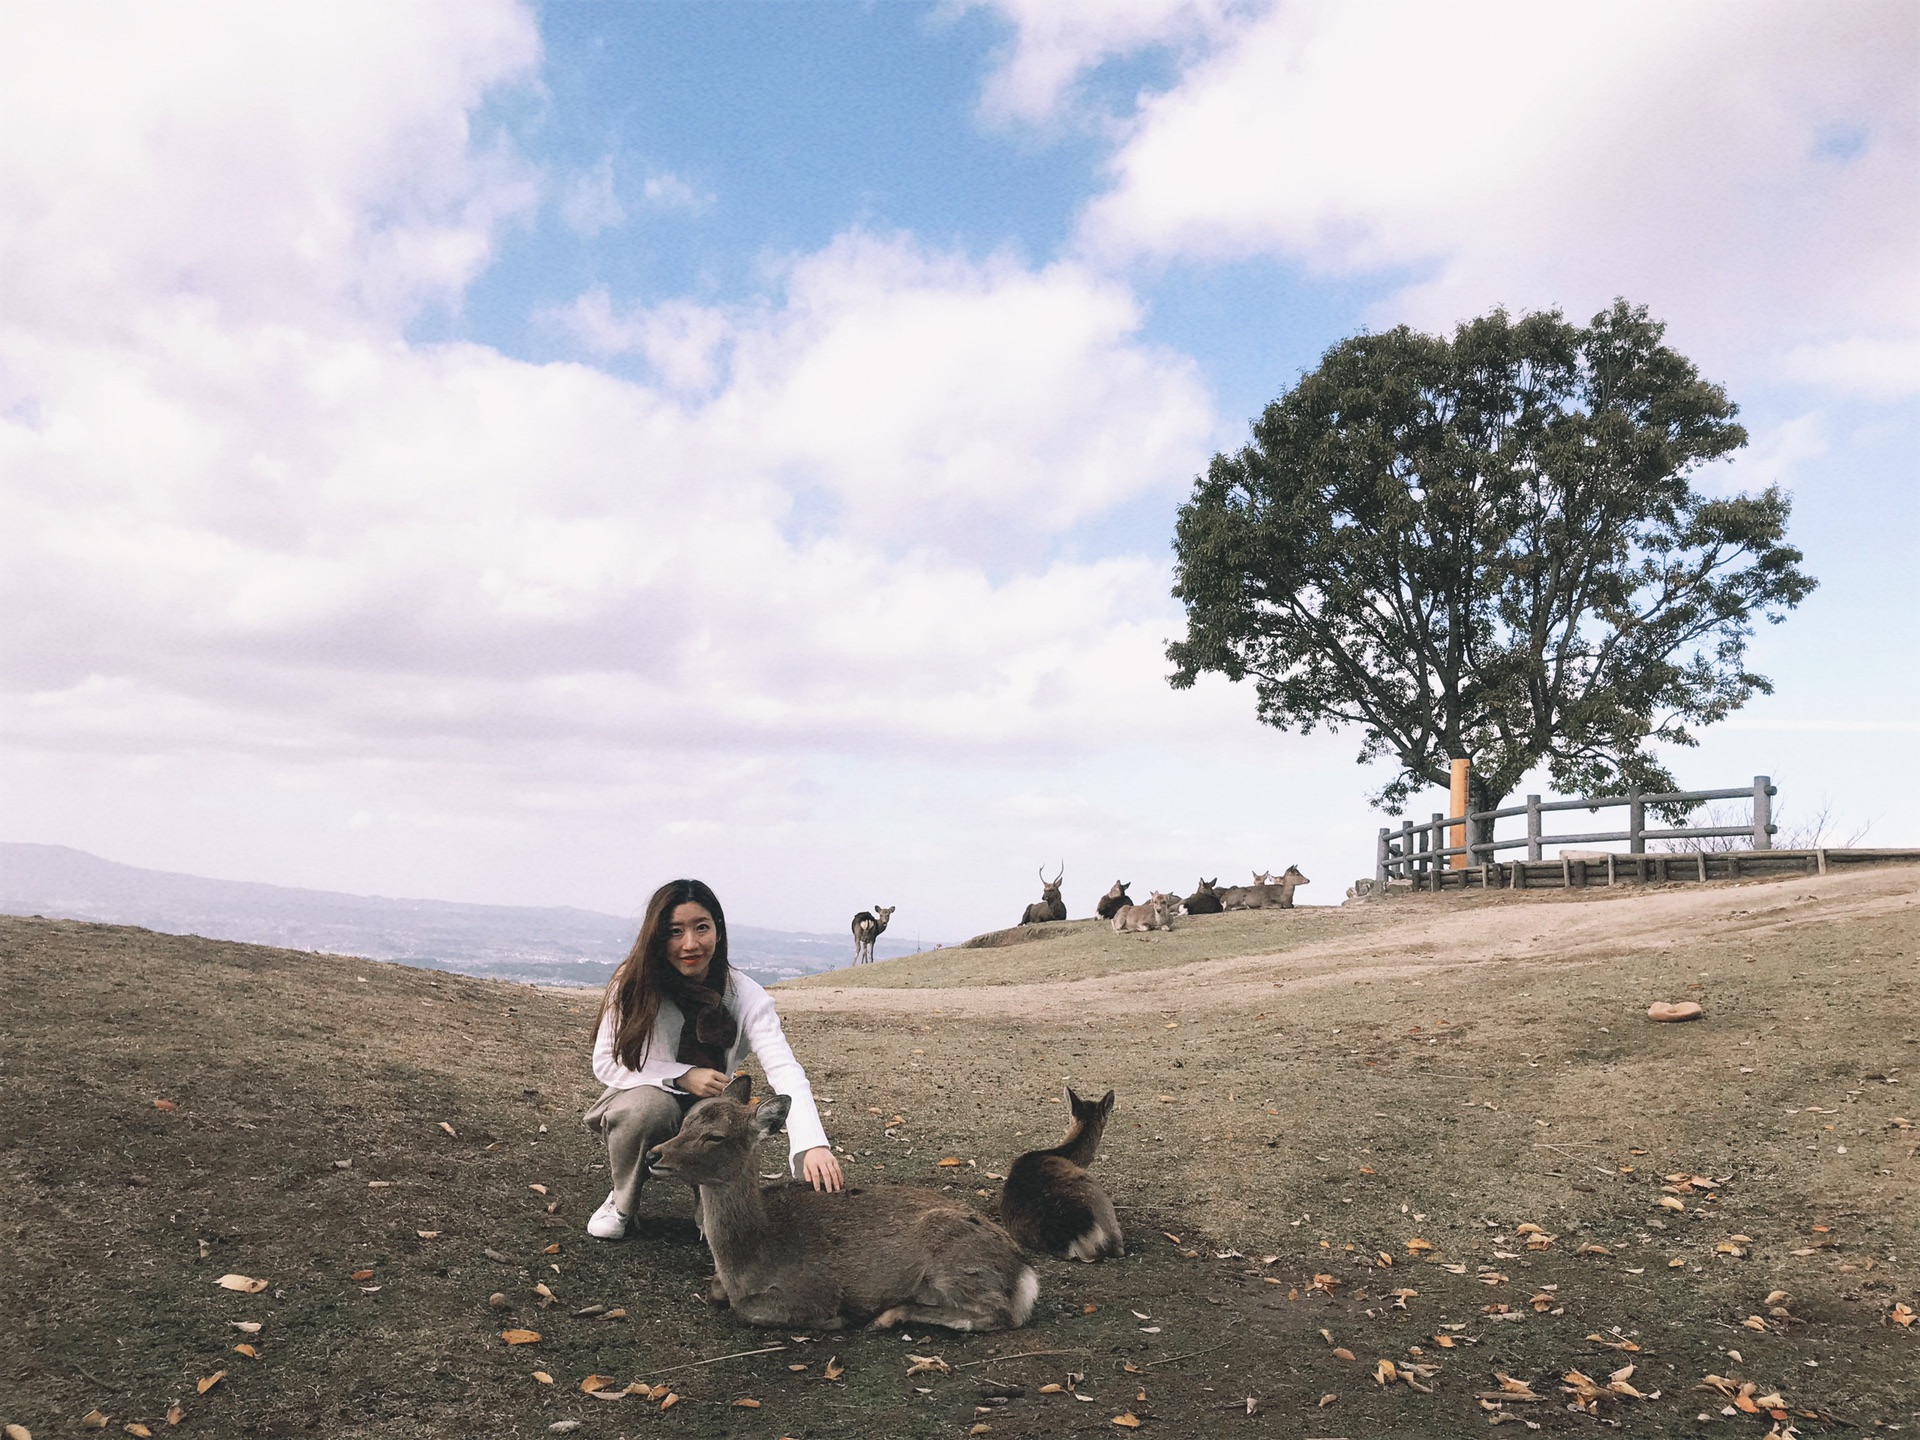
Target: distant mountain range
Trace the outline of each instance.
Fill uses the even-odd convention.
[[[547,984],[601,986],[628,951],[638,930],[638,920],[574,908],[535,908],[365,896],[248,882],[224,881],[122,865],[64,846],[0,842],[0,913],[140,926],[157,931],[395,961],[486,977]],[[734,924],[728,927],[732,963],[763,983],[838,968],[852,961],[852,937],[781,931]],[[915,946],[882,936],[876,948],[877,959],[912,953]]]

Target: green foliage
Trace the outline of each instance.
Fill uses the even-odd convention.
[[[1671,348],[1645,310],[1619,301],[1582,329],[1553,311],[1511,318],[1501,310],[1461,325],[1451,340],[1402,329],[1347,339],[1256,421],[1248,447],[1214,457],[1178,516],[1176,595],[1187,607],[1187,636],[1168,647],[1179,689],[1207,671],[1254,681],[1260,719],[1282,729],[1360,726],[1362,762],[1390,755],[1401,769],[1376,798],[1394,813],[1419,788],[1447,784],[1450,757],[1474,760],[1476,808],[1495,806],[1540,762],[1564,793],[1593,793],[1629,782],[1654,791],[1677,788],[1648,745],[1697,743],[1691,727],[1716,722],[1771,684],[1744,663],[1755,616],[1776,623],[1815,587],[1784,537],[1791,502],[1776,488],[1716,500],[1693,489],[1692,473],[1747,443],[1733,403]]]

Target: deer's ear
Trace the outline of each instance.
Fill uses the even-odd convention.
[[[757,1140],[778,1132],[784,1128],[791,1103],[790,1097],[776,1094],[763,1099],[753,1110],[750,1122],[753,1137]]]
[[[743,1105],[748,1103],[751,1095],[751,1078],[746,1075],[738,1075],[730,1082],[721,1093],[723,1097]]]
[[[1115,1100],[1115,1091],[1110,1089],[1098,1103],[1099,1107],[1105,1110],[1110,1110]]]

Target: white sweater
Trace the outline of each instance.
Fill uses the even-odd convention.
[[[738,1035],[729,1050],[724,1069],[736,1070],[749,1050],[759,1062],[774,1091],[791,1099],[786,1125],[790,1140],[790,1168],[797,1176],[799,1157],[809,1149],[829,1145],[805,1074],[787,1042],[771,997],[760,984],[740,972],[730,970],[724,1004],[737,1021]],[[690,1066],[675,1058],[684,1024],[683,1012],[669,1000],[663,1000],[639,1069],[628,1068],[614,1054],[615,1017],[611,1009],[603,1016],[597,1033],[592,1062],[593,1074],[606,1086],[621,1090],[649,1084],[673,1094],[683,1093],[676,1082]]]

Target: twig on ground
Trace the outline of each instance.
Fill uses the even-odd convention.
[[[704,1366],[727,1360],[771,1353],[788,1349],[788,1345],[782,1344],[760,1349],[733,1353],[709,1358],[653,1372],[657,1374],[672,1373],[679,1370]]]
[[[990,1357],[986,1359],[969,1362],[954,1366],[954,1370],[959,1370],[1020,1359],[1073,1354],[1091,1354],[1090,1350],[1083,1347],[1075,1348],[1037,1351]]]
[[[72,1360],[62,1360],[65,1367],[92,1383],[113,1392],[119,1393],[124,1392],[125,1387],[99,1377]]]
[[[1178,1361],[1192,1358],[1226,1348],[1226,1344],[1232,1342],[1224,1342],[1223,1344],[1196,1351],[1170,1357],[1160,1360],[1154,1361],[1140,1367],[1143,1370]]]

